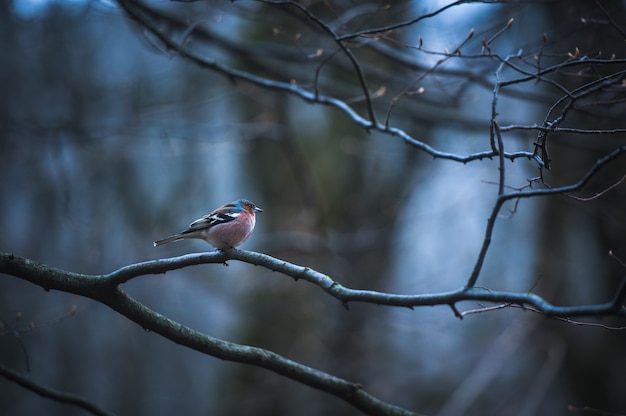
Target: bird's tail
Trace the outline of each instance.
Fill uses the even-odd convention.
[[[153,244],[154,248],[155,247],[172,242],[181,240],[187,237],[180,233],[155,241]]]

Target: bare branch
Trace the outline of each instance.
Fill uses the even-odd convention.
[[[514,20],[513,18],[510,18],[505,26],[495,33],[492,37],[487,40],[482,40],[483,50],[481,51],[481,55],[486,49],[490,54],[491,52],[491,44],[500,36],[505,32],[509,30],[512,27]]]
[[[495,203],[488,221],[483,242],[473,270],[471,274],[466,287],[470,288],[475,286],[483,265],[488,250],[491,242],[493,232],[498,215],[504,203],[509,200],[539,196],[562,194],[579,190],[586,185],[589,180],[604,166],[626,153],[626,146],[621,146],[614,150],[604,157],[598,160],[582,177],[579,181],[573,184],[559,187],[543,189],[533,189],[507,193],[499,194]]]
[[[0,375],[10,381],[14,382],[27,389],[39,395],[61,403],[65,403],[71,405],[81,408],[90,413],[99,416],[113,416],[114,414],[99,407],[85,398],[79,395],[54,389],[32,381],[29,377],[11,369],[0,363]]]
[[[596,5],[606,17],[608,20],[611,26],[619,33],[622,38],[626,38],[626,30],[620,27],[603,5],[601,4],[599,0],[594,1]]]
[[[416,139],[400,128],[388,127],[384,124],[378,123],[374,124],[369,120],[362,117],[344,101],[339,99],[320,94],[316,91],[309,91],[297,85],[269,79],[227,66],[215,60],[198,54],[172,39],[167,32],[159,28],[153,19],[157,19],[158,15],[143,4],[132,0],[117,0],[123,9],[134,19],[151,33],[169,49],[175,51],[181,56],[205,68],[218,72],[234,80],[243,80],[257,86],[270,90],[282,91],[297,96],[305,101],[329,106],[338,109],[350,118],[353,123],[367,130],[375,130],[391,136],[399,137],[408,144],[417,149],[425,152],[438,159],[446,159],[463,163],[495,157],[497,153],[492,150],[474,153],[467,155],[461,155],[438,150],[424,142]],[[521,151],[512,153],[504,153],[504,157],[510,160],[514,160],[518,158],[532,158],[532,152]]]
[[[351,289],[340,284],[329,276],[308,267],[301,266],[261,253],[243,250],[233,249],[226,251],[218,251],[207,253],[194,253],[172,258],[152,261],[130,265],[106,275],[85,275],[61,270],[21,257],[6,253],[0,253],[0,272],[15,276],[45,288],[58,290],[91,298],[111,306],[119,295],[126,296],[117,286],[136,277],[179,269],[192,265],[207,264],[222,264],[234,259],[279,272],[296,280],[302,279],[317,286],[343,303],[359,302],[390,306],[414,308],[420,306],[451,305],[465,301],[477,301],[499,303],[505,302],[522,305],[531,305],[544,314],[552,316],[626,316],[626,310],[617,306],[615,298],[607,303],[591,305],[567,306],[554,305],[535,294],[488,290],[478,287],[466,287],[446,292],[427,294],[402,295],[368,290]]]
[[[497,140],[497,144],[499,164],[499,176],[498,191],[498,195],[502,195],[504,193],[505,183],[505,167],[504,150],[504,146],[502,137],[497,120],[494,119],[492,122],[492,128],[495,132],[495,135]]]
[[[490,312],[510,308],[518,308],[540,314],[544,314],[540,311],[539,311],[533,307],[509,303],[504,303],[491,306],[484,306],[477,308],[464,311],[460,314],[464,317],[468,315]],[[614,326],[593,322],[585,322],[557,316],[552,316],[551,318],[577,326],[587,326],[596,327],[609,330],[626,330],[626,326]]]
[[[448,9],[462,4],[471,3],[484,3],[489,1],[481,0],[459,0],[440,8],[433,12],[429,13],[423,14],[416,18],[402,22],[378,28],[373,28],[342,35],[337,39],[342,40],[347,40],[362,36],[373,35],[390,31],[409,26],[419,22],[422,20],[430,18],[442,13]]]
[[[503,133],[504,132],[516,130],[527,130],[546,131],[564,133],[588,134],[609,135],[613,135],[621,133],[626,133],[626,128],[606,129],[583,129],[563,127],[547,127],[541,126],[534,124],[536,125],[515,125],[501,126],[500,129]]]
[[[369,119],[372,125],[376,125],[376,119],[365,75],[361,66],[352,52],[331,28],[307,9],[307,8],[296,2],[291,0],[261,0],[263,3],[280,5],[283,4],[289,5],[295,7],[309,19],[314,22],[332,37],[350,60],[355,70],[365,98],[367,110],[369,115]]]
[[[429,74],[433,73],[449,59],[461,53],[461,49],[474,35],[474,30],[472,29],[464,40],[450,54],[446,54],[443,58],[438,60],[433,66],[404,88],[402,92],[395,96],[390,102],[385,119],[385,126],[389,128],[390,119],[392,111],[403,96],[409,95],[410,91],[414,89],[418,82],[419,82],[426,78]],[[423,88],[418,89],[418,94],[422,94]]]
[[[37,262],[7,253],[0,253],[0,272],[16,276],[49,290],[53,289],[88,297],[102,303],[146,329],[156,333],[176,343],[206,354],[225,360],[247,364],[263,368],[316,389],[335,395],[369,415],[417,415],[414,412],[383,402],[365,391],[361,385],[303,365],[264,349],[224,341],[201,333],[165,317],[150,309],[130,297],[117,286],[119,283],[144,274],[159,273],[193,264],[208,263],[223,263],[227,260],[238,258],[247,258],[252,263],[261,265],[268,262],[278,269],[290,270],[294,278],[303,277],[328,285],[333,280],[310,269],[294,265],[257,253],[234,250],[226,252],[204,253],[159,261],[149,262],[128,266],[108,275],[86,275],[63,271]]]
[[[601,191],[594,194],[593,196],[589,197],[579,197],[572,195],[566,195],[569,197],[583,202],[588,201],[599,198],[611,190],[615,188],[621,184],[625,179],[626,181],[626,174],[624,174],[621,179],[609,186],[605,189]]]

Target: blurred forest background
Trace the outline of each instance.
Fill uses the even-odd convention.
[[[406,294],[443,292],[464,286],[475,263],[498,188],[498,159],[478,159],[465,164],[434,157],[398,137],[365,129],[335,107],[309,103],[290,93],[231,78],[185,59],[128,16],[117,2],[15,0],[0,2],[0,249],[70,271],[99,274],[133,263],[211,249],[202,241],[189,241],[153,248],[152,241],[181,229],[218,206],[244,196],[263,208],[254,236],[242,246],[321,271],[348,287]],[[378,398],[422,413],[444,415],[534,415],[595,414],[584,407],[626,415],[626,335],[623,322],[612,318],[580,320],[599,325],[580,326],[514,308],[456,318],[448,307],[406,309],[351,303],[349,310],[315,286],[233,260],[228,266],[206,265],[131,280],[123,289],[153,310],[209,335],[262,348],[362,385]],[[500,126],[540,126],[559,115],[549,109],[569,90],[614,73],[614,82],[574,105],[560,127],[615,131],[611,134],[554,133],[550,138],[551,171],[542,170],[546,183],[554,187],[575,182],[601,157],[626,142],[626,34],[626,1],[464,2],[427,17],[452,1],[307,1],[300,3],[340,35],[426,17],[413,24],[378,34],[351,37],[347,42],[364,72],[378,121],[403,130],[439,151],[465,155],[489,150],[494,86],[497,80],[521,78],[523,74],[500,66],[506,56],[529,73],[570,60],[606,60],[605,64],[579,65],[501,88],[496,105]],[[221,361],[171,343],[91,300],[41,288],[4,274],[0,279],[0,362],[48,386],[83,395],[104,408],[121,415],[285,415],[360,414],[337,398],[260,369]],[[582,201],[562,196],[526,199],[507,206],[498,222],[478,285],[497,290],[534,292],[559,305],[601,303],[610,300],[626,271],[608,252],[626,260],[626,185],[622,182],[598,198]],[[159,23],[177,42],[222,65],[342,100],[367,120],[368,110],[355,68],[334,40],[296,7],[255,2],[176,2],[146,1]],[[81,415],[85,412],[38,396],[7,380],[0,379],[0,407],[2,415]],[[537,161],[522,158],[506,162],[508,187],[523,187],[539,173]],[[626,172],[623,158],[604,169],[578,196],[587,198],[617,183]],[[505,151],[533,151],[538,131],[531,128],[503,128]],[[483,306],[469,302],[459,305],[466,310]]]

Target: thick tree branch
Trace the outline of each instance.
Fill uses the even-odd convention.
[[[360,384],[345,380],[287,359],[275,353],[259,348],[224,341],[201,333],[159,314],[133,299],[119,288],[118,284],[141,275],[159,273],[194,264],[207,263],[222,263],[227,260],[237,258],[226,253],[217,252],[183,256],[179,258],[143,263],[129,266],[107,275],[86,275],[64,271],[21,257],[6,253],[0,253],[0,272],[18,277],[40,286],[47,290],[57,290],[87,297],[101,302],[146,329],[154,332],[178,344],[221,359],[252,365],[269,370],[298,382],[339,397],[367,414],[374,415],[417,415],[414,412],[383,402],[365,391]],[[256,257],[259,253],[251,253],[238,250],[233,250],[229,253]],[[295,271],[298,267],[282,261],[283,267],[290,267]]]
[[[190,254],[178,257],[129,265],[105,275],[88,275],[64,271],[10,253],[0,253],[0,272],[26,280],[47,290],[58,290],[90,298],[102,303],[143,327],[179,344],[206,354],[222,359],[261,367],[293,380],[339,397],[367,414],[378,415],[411,415],[415,413],[381,401],[364,390],[360,384],[348,381],[303,365],[266,350],[225,341],[201,333],[159,314],[133,299],[120,289],[119,285],[139,276],[161,273],[194,265],[213,263],[225,263],[230,260],[238,260],[282,273],[295,279],[305,280],[318,286],[326,292],[344,303],[359,302],[414,308],[420,306],[449,305],[456,311],[455,315],[462,318],[463,314],[456,309],[456,304],[465,301],[491,302],[531,307],[534,311],[560,318],[612,316],[626,317],[626,310],[623,306],[626,294],[626,278],[612,299],[606,303],[572,306],[555,306],[536,294],[493,291],[475,287],[466,287],[451,291],[433,294],[405,295],[347,288],[326,275],[310,268],[297,265],[260,253],[234,249],[227,251]],[[27,386],[35,391],[37,387]],[[46,397],[56,398],[51,394]]]
[[[626,310],[623,305],[626,295],[626,277],[610,302],[592,305],[564,306],[553,305],[535,294],[494,291],[473,287],[435,294],[413,295],[402,295],[346,288],[321,272],[284,261],[261,253],[233,249],[223,252],[199,253],[129,265],[105,275],[88,275],[64,271],[21,257],[6,253],[0,253],[0,272],[18,277],[49,290],[54,289],[90,298],[102,303],[146,329],[156,333],[178,344],[221,359],[260,367],[316,389],[329,393],[344,400],[367,414],[374,415],[415,415],[415,413],[382,401],[368,393],[360,385],[303,365],[264,349],[228,342],[201,333],[159,314],[133,299],[120,289],[119,285],[139,276],[165,272],[194,265],[213,263],[222,264],[230,260],[238,260],[282,273],[295,279],[305,280],[316,285],[345,304],[358,302],[407,307],[443,305],[450,306],[457,317],[462,318],[466,313],[457,311],[456,304],[463,301],[473,301],[497,303],[524,308],[571,322],[571,317],[626,316]],[[0,375],[44,396],[81,407],[97,415],[109,414],[79,396],[57,391],[34,383],[8,368],[0,367]]]
[[[546,315],[563,317],[580,316],[594,317],[601,316],[626,316],[626,311],[622,306],[625,294],[623,289],[610,301],[601,304],[570,306],[553,305],[536,294],[499,291],[493,291],[477,287],[465,287],[450,291],[430,294],[417,294],[407,295],[365,290],[352,289],[344,286],[323,273],[310,268],[301,266],[261,253],[243,250],[233,249],[226,251],[218,251],[203,253],[194,253],[172,258],[151,261],[126,266],[106,275],[85,275],[64,271],[7,253],[0,253],[0,272],[15,276],[31,282],[48,290],[53,289],[88,297],[106,304],[120,295],[126,296],[117,286],[123,283],[141,276],[165,272],[199,264],[222,264],[232,260],[237,260],[269,269],[283,274],[297,280],[302,279],[317,286],[343,303],[360,302],[391,306],[412,308],[422,306],[451,305],[465,301],[473,301],[530,305]]]

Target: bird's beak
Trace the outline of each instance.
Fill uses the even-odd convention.
[[[254,212],[263,212],[263,210],[259,207],[255,206],[254,208]]]

